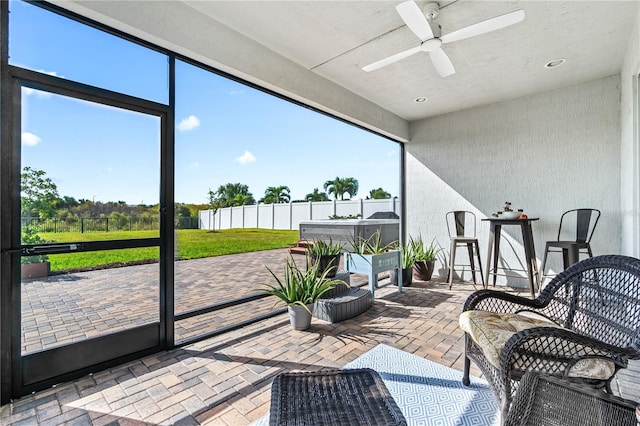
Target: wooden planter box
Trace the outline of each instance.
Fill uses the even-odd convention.
[[[395,250],[384,253],[368,255],[353,253],[344,253],[344,267],[347,272],[367,274],[369,278],[369,289],[372,294],[372,298],[375,297],[375,288],[377,287],[378,273],[394,269],[401,271],[401,262],[400,251]],[[398,291],[402,293],[402,275],[400,272],[398,282]]]
[[[50,261],[45,261],[43,262],[32,263],[26,264],[21,264],[21,279],[31,279],[47,277],[50,271]]]

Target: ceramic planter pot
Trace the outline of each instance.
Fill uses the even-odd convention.
[[[291,326],[296,330],[305,330],[309,328],[311,323],[312,315],[309,311],[314,312],[314,304],[306,305],[309,310],[308,312],[303,306],[297,305],[289,305],[288,308],[289,315]]]
[[[319,266],[318,270],[320,274],[326,270],[331,268],[325,277],[329,278],[333,278],[337,273],[340,261],[341,254],[335,255],[326,255],[316,256],[312,255],[312,264],[314,265],[319,261]]]
[[[413,267],[407,268],[402,269],[402,282],[403,286],[411,286],[412,281]],[[397,269],[391,269],[389,272],[390,282],[394,285],[398,285],[398,274]]]
[[[427,281],[431,280],[435,265],[435,260],[426,261],[424,260],[414,262],[413,271],[413,278],[423,281]]]

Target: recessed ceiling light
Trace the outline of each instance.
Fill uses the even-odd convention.
[[[545,68],[549,68],[549,69],[558,67],[564,64],[567,61],[563,58],[560,58],[552,60],[545,64]]]
[[[429,99],[425,97],[419,97],[415,99],[414,98],[414,102],[419,103],[423,103],[427,101]]]

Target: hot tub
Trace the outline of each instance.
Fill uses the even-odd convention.
[[[399,240],[399,219],[354,219],[332,220],[321,220],[301,221],[299,225],[300,233],[300,239],[310,241],[320,239],[326,240],[330,239],[334,242],[343,242],[345,250],[351,250],[352,247],[351,242],[358,237],[369,238],[379,230],[381,235],[381,241],[383,245]]]

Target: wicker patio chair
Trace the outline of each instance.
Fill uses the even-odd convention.
[[[611,394],[610,381],[618,370],[626,367],[629,359],[640,359],[640,260],[620,255],[607,255],[589,258],[573,265],[556,276],[534,300],[494,290],[482,290],[472,293],[465,303],[460,319],[460,326],[465,332],[465,361],[463,384],[469,385],[470,360],[474,361],[490,383],[501,406],[505,418],[520,379],[528,371],[536,371],[584,383],[596,388],[604,388]]]
[[[528,372],[523,376],[509,412],[504,422],[504,426],[629,426],[637,426],[635,410],[638,403],[633,401],[620,398],[605,393],[576,383],[571,383],[563,379],[532,372]]]

